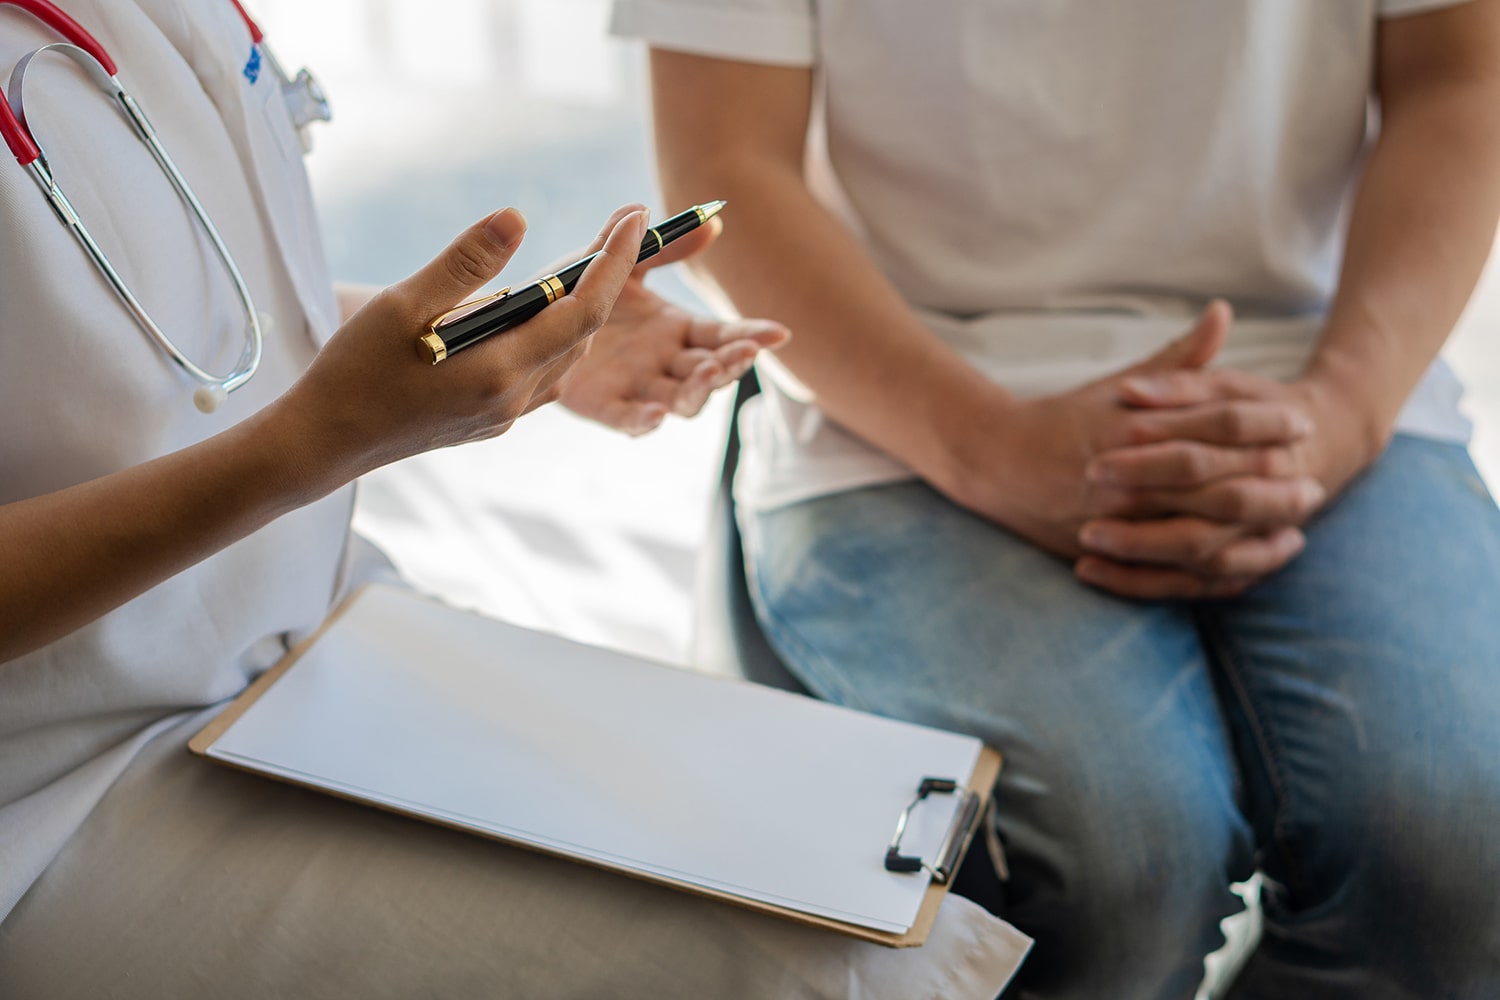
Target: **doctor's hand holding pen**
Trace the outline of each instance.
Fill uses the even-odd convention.
[[[577,414],[634,437],[652,431],[670,414],[689,418],[700,412],[712,392],[738,380],[750,369],[760,350],[777,348],[789,339],[789,332],[779,323],[754,319],[721,321],[685,311],[655,294],[644,284],[648,271],[695,256],[712,244],[723,230],[720,219],[714,218],[667,243],[659,253],[638,263],[617,296],[605,325],[584,342],[582,354],[557,383],[555,397]],[[381,292],[371,286],[339,286],[340,302],[346,321]],[[591,246],[575,256],[582,257],[600,252],[614,227],[630,214],[646,211],[644,206],[635,203],[615,210]],[[503,226],[526,225],[515,213],[507,213]],[[548,271],[563,271],[564,260]]]
[[[460,304],[502,271],[521,242],[526,226],[518,211],[504,210],[473,226],[416,275],[364,299],[292,388],[263,409],[214,437],[146,463],[62,490],[0,507],[0,664],[53,642],[297,508],[313,503],[382,465],[431,449],[498,436],[529,411],[562,397],[584,415],[633,434],[649,430],[669,412],[695,413],[710,390],[741,375],[761,347],[778,345],[788,334],[778,325],[753,321],[718,323],[692,317],[657,298],[642,285],[636,258],[648,228],[644,209],[629,207],[616,212],[596,244],[599,252],[572,290],[529,319],[437,366],[421,358],[415,347],[434,317]],[[658,256],[654,263],[668,263],[702,249],[716,234],[705,226]]]
[[[633,435],[654,429],[668,413],[695,415],[713,390],[744,375],[760,348],[779,346],[789,335],[779,324],[754,320],[719,322],[689,314],[662,300],[643,285],[644,271],[697,253],[716,237],[713,223],[673,243],[647,263],[636,264],[636,250],[647,230],[645,207],[633,204],[615,211],[588,252],[599,254],[574,290],[530,320],[437,365],[425,364],[415,353],[413,331],[472,296],[504,268],[524,238],[526,223],[518,212],[505,209],[467,231],[433,262],[408,279],[374,295],[355,312],[294,388],[275,406],[290,410],[296,422],[318,430],[300,435],[312,449],[330,449],[335,462],[354,462],[343,474],[351,478],[385,463],[436,447],[497,436],[526,412],[560,399],[577,413]]]

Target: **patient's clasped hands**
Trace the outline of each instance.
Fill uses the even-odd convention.
[[[1236,595],[1289,562],[1306,544],[1300,528],[1379,451],[1363,441],[1347,403],[1327,385],[1309,377],[1287,385],[1230,369],[1206,369],[1225,343],[1232,316],[1227,303],[1213,302],[1188,334],[1137,365],[1063,394],[1005,402],[970,440],[960,482],[947,490],[955,499],[1050,551],[1073,560],[1079,579],[1122,596],[1146,599],[1209,598]]]

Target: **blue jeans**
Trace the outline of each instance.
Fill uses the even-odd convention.
[[[1190,998],[1203,975],[1203,957],[1222,943],[1218,921],[1241,908],[1228,886],[1260,869],[1266,877],[1264,938],[1233,995],[1258,1000],[1500,998],[1500,515],[1462,447],[1399,435],[1380,460],[1311,525],[1303,555],[1239,599],[1202,603],[1134,603],[1075,583],[1068,565],[915,483],[862,489],[742,518],[754,600],[767,634],[794,673],[819,697],[890,716],[974,734],[1001,750],[1007,760],[996,791],[1011,874],[991,906],[1038,941],[1011,995],[1026,998]]]

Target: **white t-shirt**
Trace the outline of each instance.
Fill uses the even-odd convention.
[[[1456,0],[1147,0],[937,0],[616,0],[613,29],[664,48],[753,62],[818,68],[821,106],[812,141],[814,189],[847,220],[879,267],[930,328],[989,376],[1022,396],[1061,391],[1127,366],[1186,331],[1203,305],[1217,295],[1231,300],[1239,318],[1220,362],[1281,380],[1298,374],[1313,348],[1337,280],[1347,204],[1372,139],[1368,112],[1378,18],[1449,5]],[[738,501],[762,510],[836,491],[908,478],[911,470],[826,419],[785,370],[770,363],[768,391],[744,413]],[[1470,428],[1457,409],[1461,386],[1441,362],[1430,371],[1399,419],[1401,431],[1465,441]]]
[[[264,362],[258,374],[211,417],[198,413],[190,399],[195,386],[140,331],[21,167],[7,155],[0,166],[0,504],[36,496],[133,466],[214,435],[272,401],[302,372],[338,319],[296,137],[274,76],[264,68],[254,84],[244,72],[252,49],[246,25],[228,0],[72,0],[67,11],[103,43],[232,250],[260,311],[268,317]],[[0,665],[0,920],[6,915],[163,719],[229,698],[283,653],[289,641],[319,625],[334,598],[347,548],[352,489],[284,517],[90,625],[35,653]],[[231,371],[244,344],[241,306],[182,204],[112,103],[67,58],[47,54],[29,73],[25,111],[65,192],[154,317],[190,359],[212,371]],[[13,6],[0,7],[0,84],[25,53],[59,38]]]

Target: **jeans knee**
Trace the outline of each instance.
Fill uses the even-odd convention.
[[[1002,812],[1002,829],[1011,852],[1012,879],[1007,888],[1007,917],[1038,940],[1025,981],[1044,986],[1052,976],[1078,987],[1086,977],[1098,990],[1093,995],[1116,995],[1121,983],[1135,983],[1139,996],[1190,995],[1203,974],[1202,957],[1222,945],[1220,922],[1242,907],[1228,885],[1248,872],[1251,854],[1249,835],[1232,804],[1203,795],[1201,787],[1146,780],[1096,795],[1073,795],[1065,801],[1048,801],[1040,816]]]
[[[1080,864],[1078,891],[1086,896],[1102,927],[1108,925],[1117,933],[1123,929],[1134,936],[1158,934],[1171,939],[1201,927],[1215,928],[1233,902],[1228,892],[1237,853],[1249,854],[1242,844],[1237,851],[1235,825],[1201,813],[1188,819],[1178,810],[1146,810],[1142,814],[1155,816],[1150,824],[1105,823],[1104,837],[1095,840],[1089,857]]]
[[[1269,911],[1302,927],[1302,933],[1330,947],[1362,956],[1361,961],[1405,980],[1456,983],[1475,977],[1493,987],[1500,979],[1500,852],[1495,845],[1495,830],[1500,829],[1500,765],[1477,755],[1457,757],[1442,769],[1404,767],[1401,753],[1392,753],[1388,768],[1341,799],[1339,812],[1318,826],[1293,827],[1297,878],[1274,891]]]
[[[1493,929],[1500,926],[1500,851],[1496,845],[1496,830],[1500,830],[1500,767],[1488,762],[1473,768],[1456,762],[1441,779],[1408,782],[1391,792],[1374,824],[1370,839],[1372,880],[1389,894],[1389,901],[1398,900],[1403,923],[1420,936],[1424,926],[1437,936],[1451,937],[1458,922],[1484,930],[1493,954],[1500,959],[1500,941]]]

